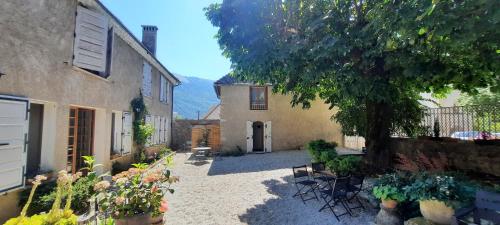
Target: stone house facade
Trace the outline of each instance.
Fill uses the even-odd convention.
[[[315,100],[309,109],[303,109],[299,106],[295,107],[290,106],[291,96],[272,93],[272,86],[266,85],[256,85],[246,82],[242,82],[227,75],[214,83],[215,92],[220,100],[220,120],[221,150],[226,152],[241,149],[246,152],[265,152],[301,149],[311,140],[322,139],[329,141],[334,141],[343,146],[344,138],[339,124],[329,118],[336,112],[329,109],[329,106],[320,100]]]
[[[170,145],[171,139],[173,88],[181,82],[155,57],[157,28],[153,26],[143,26],[143,41],[139,41],[117,18],[98,1],[94,0],[32,1],[5,0],[0,6],[0,80],[0,191],[0,223],[17,213],[17,193],[24,185],[27,177],[40,173],[65,169],[74,172],[83,166],[81,155],[93,155],[97,163],[103,165],[102,172],[110,170],[114,161],[126,163],[131,161],[135,152],[133,141],[131,100],[142,94],[150,115],[145,119],[156,128],[151,141],[153,145]]]

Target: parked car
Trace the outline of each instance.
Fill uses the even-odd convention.
[[[462,140],[486,140],[495,139],[496,135],[494,137],[490,132],[484,131],[459,131],[452,133],[451,137],[454,138],[456,138]]]

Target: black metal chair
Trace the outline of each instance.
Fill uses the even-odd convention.
[[[322,188],[327,185],[328,182],[336,178],[332,176],[328,176],[326,173],[326,168],[324,163],[318,162],[316,163],[312,163],[311,165],[313,178],[318,182],[319,188]],[[326,185],[321,185],[322,183]]]
[[[357,204],[356,205],[352,207],[349,204],[349,209],[351,210],[361,208],[365,209],[365,208],[357,195],[362,191],[364,179],[364,175],[351,175],[347,189],[348,195],[350,195],[348,198],[348,203],[352,202],[352,200],[355,200]]]
[[[484,191],[479,189],[476,193],[476,197],[475,201],[474,206],[466,208],[456,210],[452,222],[453,225],[472,224],[481,224],[481,220],[485,220],[493,222],[493,224],[500,224],[500,194]],[[469,217],[472,216],[472,218]]]
[[[294,182],[297,189],[297,192],[292,196],[295,197],[299,196],[302,200],[305,205],[306,201],[314,199],[319,200],[317,195],[314,190],[318,188],[318,183],[311,178],[307,169],[307,165],[303,165],[301,166],[293,167],[293,172]],[[314,195],[314,197],[312,197],[305,199],[304,197],[311,193],[311,191]]]
[[[328,188],[320,190],[321,196],[324,201],[325,201],[325,205],[322,206],[319,211],[329,208],[335,216],[338,221],[340,216],[348,215],[353,216],[347,204],[348,199],[347,198],[347,191],[349,183],[350,177],[340,177],[335,179],[328,182]],[[345,212],[341,214],[337,214],[334,209],[339,203],[344,208]]]

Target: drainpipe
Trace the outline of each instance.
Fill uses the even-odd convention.
[[[173,124],[175,119],[173,114],[174,100],[174,91],[175,87],[179,86],[180,84],[180,82],[172,86],[171,101],[171,108],[170,112],[171,118],[171,122],[170,127],[171,125],[170,136],[170,146],[168,147],[171,147],[173,142]]]

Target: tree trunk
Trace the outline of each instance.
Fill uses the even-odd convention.
[[[391,164],[391,156],[389,147],[390,137],[390,131],[392,115],[392,108],[390,104],[385,102],[377,102],[368,100],[366,104],[367,108],[367,126],[366,139],[367,155],[366,159],[368,165],[373,172],[381,172],[389,168]]]

